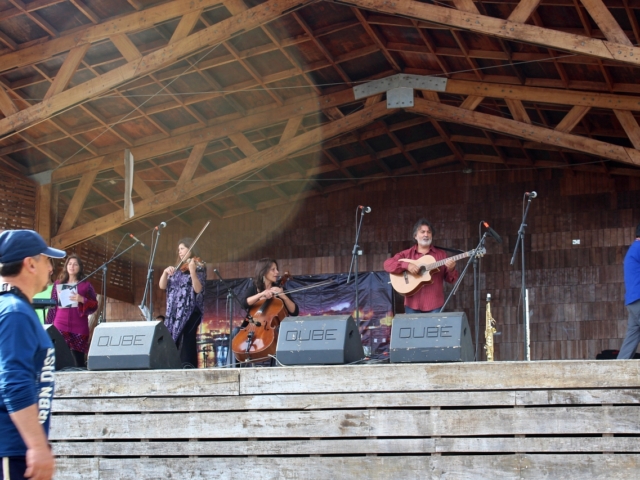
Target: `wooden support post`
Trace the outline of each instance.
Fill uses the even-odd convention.
[[[36,206],[35,229],[43,238],[49,244],[51,237],[51,233],[52,217],[51,212],[52,184],[48,183],[43,185],[38,185],[36,192]]]

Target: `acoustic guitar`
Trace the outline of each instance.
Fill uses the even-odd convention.
[[[475,249],[464,253],[438,261],[432,256],[427,254],[417,260],[403,258],[399,261],[410,263],[420,268],[419,273],[414,275],[407,271],[397,274],[390,274],[391,283],[394,289],[400,294],[404,296],[410,296],[415,294],[420,288],[426,284],[432,283],[431,275],[434,273],[449,260],[456,261],[474,255]],[[477,256],[482,257],[487,251],[483,248],[479,248]]]

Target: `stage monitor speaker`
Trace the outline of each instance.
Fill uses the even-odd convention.
[[[103,323],[97,326],[94,332],[90,347],[88,358],[88,370],[138,370],[161,369],[178,369],[182,366],[176,346],[168,330],[162,321],[135,321],[133,322],[123,322]]]
[[[353,318],[348,315],[333,315],[329,316],[297,317],[287,317],[280,323],[276,356],[282,365],[329,365],[351,363],[363,359],[364,355],[360,332]]]
[[[53,324],[45,324],[44,328],[52,342],[55,350],[55,367],[56,371],[71,368],[78,367],[71,351],[59,330]]]
[[[468,321],[465,312],[445,312],[441,313],[407,314],[396,315],[393,320],[390,345],[390,363],[458,362],[474,361],[474,353]]]

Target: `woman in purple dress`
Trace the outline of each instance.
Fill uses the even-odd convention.
[[[159,287],[167,292],[167,303],[165,315],[165,324],[169,330],[176,344],[183,364],[187,363],[197,368],[197,349],[196,336],[204,309],[204,288],[206,277],[206,270],[205,265],[194,260],[198,255],[197,247],[193,247],[187,258],[187,253],[194,240],[190,238],[184,238],[179,241],[178,248],[178,258],[187,268],[177,270],[172,266],[167,267],[163,272],[159,282]]]
[[[89,350],[89,321],[88,317],[96,311],[98,304],[95,291],[88,281],[77,282],[84,278],[83,263],[77,255],[73,254],[67,257],[63,269],[55,283],[52,289],[52,299],[56,300],[56,306],[49,309],[46,320],[46,324],[53,324],[61,333],[75,358],[76,364],[80,367],[85,366],[85,358]],[[67,297],[73,306],[61,305],[58,296],[58,285],[76,285],[71,289],[72,293]]]

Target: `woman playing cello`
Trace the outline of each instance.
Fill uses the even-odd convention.
[[[241,362],[251,361],[251,362],[264,360],[276,353],[277,338],[280,322],[288,315],[297,316],[299,312],[297,305],[284,292],[282,287],[278,282],[278,265],[274,259],[265,258],[257,261],[253,283],[245,292],[241,304],[247,312],[247,316],[240,329],[233,337],[232,346],[233,355]]]
[[[160,289],[167,290],[167,299],[165,324],[171,333],[180,354],[181,361],[197,368],[197,350],[196,335],[204,310],[204,288],[206,277],[206,269],[204,265],[196,260],[197,251],[192,238],[184,238],[179,241],[178,248],[178,256],[183,268],[168,267],[164,270],[159,282]],[[191,246],[191,253],[187,256],[189,252]]]
[[[299,312],[298,306],[285,294],[283,288],[277,285],[279,273],[276,260],[268,258],[263,258],[257,262],[255,269],[255,276],[253,279],[253,285],[244,293],[246,295],[242,303],[244,309],[249,311],[254,304],[261,300],[267,300],[273,298],[275,295],[282,300],[289,316],[297,316]]]

